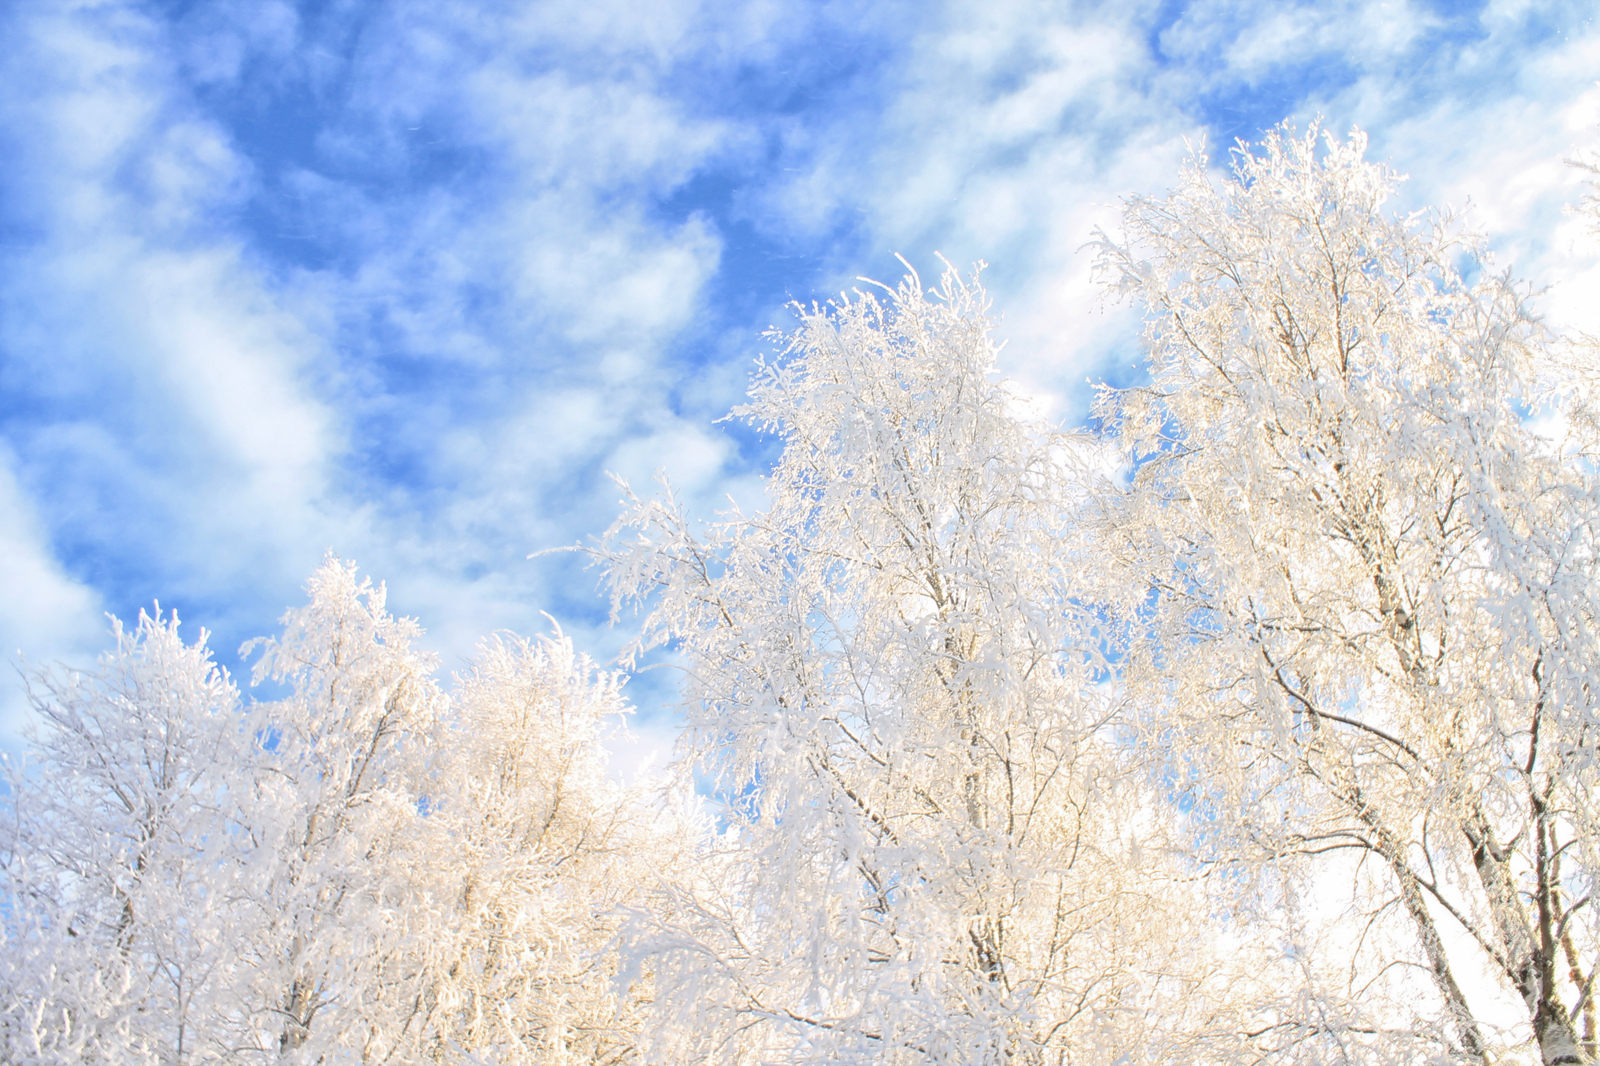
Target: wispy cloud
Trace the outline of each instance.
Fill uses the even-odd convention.
[[[823,298],[864,274],[895,281],[901,252],[931,276],[939,250],[960,266],[983,257],[1009,346],[1004,369],[1065,419],[1082,414],[1085,376],[1132,374],[1134,324],[1126,311],[1103,309],[1082,247],[1096,225],[1114,225],[1118,197],[1167,187],[1190,138],[1222,146],[1288,116],[1370,128],[1375,152],[1413,175],[1408,203],[1472,199],[1506,258],[1556,286],[1548,305],[1573,321],[1586,313],[1573,279],[1594,279],[1590,247],[1559,211],[1577,189],[1560,156],[1595,137],[1597,36],[1577,3],[1496,3],[1471,11],[1413,3],[1281,4],[1211,1],[1171,4],[681,2],[295,4],[210,0],[171,14],[139,3],[17,3],[1,15],[0,342],[7,544],[0,582],[25,593],[2,636],[38,657],[77,653],[101,631],[101,606],[129,615],[156,596],[218,632],[222,649],[268,627],[328,546],[390,581],[396,609],[420,615],[449,663],[495,626],[537,631],[547,608],[599,655],[620,643],[574,556],[525,556],[602,530],[617,503],[606,469],[642,485],[665,466],[707,516],[727,492],[753,507],[772,446],[740,426],[711,424],[737,400],[766,324],[784,324],[784,300]],[[635,687],[648,705],[665,699],[669,678],[656,674]]]
[[[0,602],[0,648],[9,657],[28,650],[70,655],[87,662],[99,651],[105,633],[96,592],[67,574],[53,556],[46,531],[36,518],[31,501],[14,476],[15,459],[7,449],[0,449],[0,557],[4,558],[4,579],[7,595]],[[13,739],[25,722],[25,692],[12,675],[0,688],[0,739]]]

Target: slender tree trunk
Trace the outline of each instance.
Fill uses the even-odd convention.
[[[1474,1060],[1488,1066],[1490,1059],[1485,1041],[1451,967],[1445,947],[1402,843],[1394,837],[1356,787],[1352,786],[1344,798],[1373,836],[1378,851],[1388,864],[1399,884],[1403,903],[1414,924],[1428,962],[1428,969],[1445,1001],[1457,1028],[1462,1050]]]
[[[291,985],[285,1004],[284,1010],[287,1017],[279,1041],[280,1055],[286,1055],[304,1044],[309,1034],[309,998],[306,987],[300,980],[294,980]]]
[[[1462,828],[1471,849],[1474,868],[1489,900],[1495,927],[1513,982],[1527,1009],[1545,1066],[1579,1066],[1592,1061],[1584,1052],[1575,1023],[1559,997],[1556,967],[1559,942],[1554,938],[1551,916],[1542,912],[1541,930],[1545,943],[1536,943],[1504,854],[1494,838],[1493,829],[1480,807],[1473,803]],[[1551,893],[1544,861],[1544,826],[1537,825],[1539,896],[1542,911],[1548,911],[1547,898]]]

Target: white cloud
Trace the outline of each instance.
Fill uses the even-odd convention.
[[[850,273],[897,273],[889,254],[905,252],[929,282],[940,268],[932,252],[941,251],[962,271],[980,257],[992,264],[985,277],[1002,321],[997,334],[1009,342],[1001,367],[1029,391],[1048,397],[1054,418],[1081,417],[1087,397],[1081,383],[1129,331],[1127,315],[1100,313],[1100,292],[1089,279],[1092,252],[1081,250],[1097,225],[1112,226],[1118,196],[1170,183],[1192,125],[1168,98],[1143,36],[1149,8],[1086,10],[1064,17],[1051,8],[1025,3],[952,5],[941,19],[929,19],[910,44],[894,96],[862,139],[870,147],[853,156],[847,148],[820,165],[832,195],[863,211],[873,258]],[[804,174],[770,202],[806,222],[818,215],[820,198]]]
[[[651,218],[647,198],[684,177],[721,143],[722,126],[690,117],[653,83],[694,13],[613,14],[613,28],[592,22],[480,19],[475,43],[430,8],[399,9],[365,29],[344,133],[348,161],[401,131],[372,128],[394,117],[447,122],[451,139],[489,162],[466,181],[376,190],[340,168],[289,170],[286,189],[301,200],[303,235],[344,239],[358,254],[356,267],[275,271],[246,250],[231,215],[268,180],[200,110],[185,82],[238,79],[254,56],[316,51],[315,31],[276,6],[235,25],[212,9],[191,19],[192,38],[109,4],[89,12],[43,12],[23,25],[47,76],[23,106],[26,185],[45,219],[44,238],[11,260],[9,285],[31,305],[7,341],[54,400],[54,411],[19,429],[34,461],[101,475],[89,492],[139,493],[140,528],[111,531],[96,502],[55,517],[92,545],[117,538],[180,589],[238,592],[241,617],[287,598],[326,545],[386,568],[419,567],[439,630],[486,610],[481,591],[459,582],[460,560],[485,555],[475,545],[527,538],[516,556],[605,524],[589,491],[582,509],[551,512],[546,497],[578,466],[597,463],[640,426],[658,460],[681,451],[699,478],[722,446],[666,409],[665,345],[696,315],[721,245],[704,221]],[[386,353],[362,336],[378,314],[403,358],[450,361],[490,382],[474,420],[440,424],[437,392],[397,390],[384,380]],[[348,468],[374,428],[405,441],[410,423],[422,437],[425,484],[379,483]],[[582,45],[594,53],[588,68],[550,73],[524,54]],[[538,626],[537,601],[488,608],[484,622]],[[518,595],[539,592],[526,573],[511,581]]]
[[[28,26],[36,60],[52,70],[14,110],[29,134],[15,167],[24,174],[44,236],[13,251],[6,264],[9,294],[25,309],[5,335],[11,360],[27,367],[41,407],[17,447],[53,449],[55,462],[85,469],[110,461],[135,471],[147,495],[139,520],[159,529],[167,552],[178,546],[197,583],[233,574],[271,542],[294,537],[321,488],[322,467],[338,443],[328,413],[309,396],[302,376],[320,346],[297,316],[277,306],[268,286],[214,227],[215,216],[239,203],[254,179],[218,124],[201,117],[178,85],[158,27],[119,8],[105,7],[43,12]],[[134,530],[78,530],[79,538],[138,536]],[[116,518],[80,512],[73,519],[80,526]],[[99,426],[98,432],[60,432],[73,423]],[[100,492],[128,488],[101,477]]]
[[[97,592],[67,574],[55,559],[45,531],[38,519],[31,499],[14,476],[15,457],[0,444],[0,587],[7,591],[0,599],[0,649],[8,667],[0,684],[0,745],[8,747],[27,717],[27,704],[21,680],[9,667],[22,665],[17,655],[25,650],[28,662],[40,666],[55,660],[81,661],[91,658],[103,641],[106,627]]]
[[[1375,156],[1396,160],[1423,202],[1472,197],[1507,255],[1558,285],[1547,305],[1579,317],[1594,261],[1560,207],[1577,187],[1559,159],[1597,123],[1592,40],[1513,46],[1529,14],[1496,7],[1482,15],[1488,36],[1420,75],[1401,62],[1438,22],[1416,6],[1195,3],[1150,47],[1161,4],[1062,8],[1028,0],[862,11],[855,5],[660,3],[381,5],[364,13],[231,1],[196,5],[175,22],[121,3],[35,7],[9,17],[3,107],[13,158],[7,217],[29,219],[28,238],[1,251],[6,289],[0,343],[27,381],[27,415],[5,424],[21,482],[38,492],[30,536],[37,573],[65,574],[50,542],[124,554],[85,567],[142,566],[107,583],[223,605],[208,625],[265,629],[330,545],[392,585],[397,609],[419,615],[448,664],[494,626],[540,630],[539,608],[555,606],[580,643],[602,654],[624,638],[598,626],[589,583],[568,558],[524,556],[604,529],[616,506],[602,469],[624,472],[642,490],[663,465],[706,517],[728,492],[759,506],[761,485],[711,419],[737,397],[761,338],[718,302],[747,280],[728,272],[731,221],[747,222],[801,264],[826,263],[825,287],[799,272],[789,290],[805,301],[866,273],[893,283],[902,251],[933,281],[936,249],[961,267],[986,257],[1010,374],[1064,418],[1082,414],[1084,378],[1133,353],[1137,324],[1127,310],[1102,311],[1083,245],[1096,224],[1114,228],[1118,196],[1167,189],[1209,98],[1325,58],[1354,72],[1325,98],[1303,85],[1286,107],[1374,129]],[[727,205],[674,197],[707,176],[737,186]],[[310,127],[260,128],[280,90]],[[61,576],[66,618],[94,594]],[[635,688],[660,702],[665,678]],[[1498,95],[1472,88],[1493,74]]]
[[[1238,80],[1250,84],[1323,58],[1335,58],[1357,69],[1386,67],[1410,50],[1426,32],[1441,27],[1441,20],[1429,11],[1405,0],[1348,0],[1289,6],[1270,2],[1238,2],[1234,0],[1200,0],[1185,6],[1182,15],[1159,35],[1163,53],[1186,64],[1185,76],[1198,82],[1213,80]]]

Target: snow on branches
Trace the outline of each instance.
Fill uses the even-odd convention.
[[[200,640],[185,646],[174,617],[144,616],[91,673],[37,672],[31,691],[41,724],[27,764],[12,768],[3,852],[7,907],[0,956],[0,1058],[15,1063],[393,1062],[594,1062],[626,1054],[634,1042],[631,1007],[613,991],[615,914],[641,883],[670,872],[680,847],[653,809],[606,779],[601,724],[621,711],[617,678],[597,672],[562,633],[532,641],[505,634],[488,639],[452,699],[432,679],[433,661],[413,649],[420,627],[386,612],[384,591],[331,557],[309,582],[310,603],[285,615],[283,635],[263,643],[255,673],[287,685],[284,699],[245,707]]]
[[[1451,1055],[1487,1064],[1530,1034],[1545,1063],[1594,1060],[1592,992],[1600,933],[1588,904],[1595,874],[1596,588],[1597,485],[1591,468],[1535,436],[1526,413],[1561,369],[1509,278],[1491,273],[1443,219],[1394,217],[1383,210],[1395,176],[1363,158],[1364,137],[1341,142],[1314,128],[1299,136],[1285,129],[1233,154],[1232,177],[1218,181],[1197,157],[1169,197],[1128,200],[1121,243],[1101,237],[1099,270],[1145,309],[1150,384],[1100,393],[1099,416],[1136,466],[1129,489],[1102,492],[1100,542],[1110,564],[1106,589],[1135,633],[1120,674],[1150,733],[1168,747],[1175,790],[1216,817],[1203,828],[1213,860],[1264,865],[1305,892],[1316,881],[1324,913],[1347,909],[1340,928],[1368,930],[1350,956],[1345,993],[1391,1030],[1436,1031]],[[1486,1022],[1501,1001],[1520,1005],[1527,1028],[1492,1034]],[[1350,886],[1342,897],[1327,887],[1334,876]]]
[[[1129,857],[1128,831],[1161,837],[1113,738],[1093,615],[1075,600],[1084,547],[1073,524],[1072,455],[1084,442],[1025,419],[993,371],[995,353],[982,288],[949,270],[930,294],[913,274],[894,290],[862,291],[801,312],[799,329],[776,337],[779,356],[760,365],[740,416],[784,440],[764,513],[730,513],[698,535],[668,496],[633,504],[599,547],[617,606],[652,597],[643,643],[677,642],[686,673],[684,757],[712,772],[724,799],[723,891],[708,898],[683,885],[635,940],[659,971],[659,1055],[677,1060],[986,1063],[1085,1053],[1104,1060],[1159,1044],[1190,978],[1181,971],[1187,924],[1169,883]]]

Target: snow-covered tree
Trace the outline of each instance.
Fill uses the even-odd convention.
[[[1363,159],[1364,137],[1341,142],[1312,131],[1281,131],[1234,153],[1232,178],[1216,180],[1197,157],[1169,196],[1128,201],[1120,241],[1102,240],[1100,269],[1145,308],[1150,384],[1101,394],[1098,414],[1134,469],[1130,486],[1101,496],[1105,589],[1133,636],[1122,670],[1129,705],[1141,712],[1185,801],[1200,854],[1240,878],[1253,866],[1299,893],[1309,923],[1345,930],[1343,997],[1365,1014],[1358,1025],[1294,1018],[1303,1049],[1420,1057],[1429,1039],[1461,1061],[1503,1061],[1509,1047],[1526,1043],[1548,1064],[1595,1060],[1594,990],[1600,935],[1592,901],[1600,859],[1596,835],[1597,497],[1592,465],[1535,432],[1533,416],[1571,391],[1519,293],[1441,219],[1387,213],[1395,175]],[[1498,1032],[1491,1023],[1520,1007],[1524,1024]]]
[[[27,763],[9,768],[6,825],[0,840],[5,879],[0,928],[0,1060],[11,1063],[177,1064],[222,1056],[235,1032],[236,972],[230,942],[239,907],[234,892],[250,861],[233,782],[248,777],[250,742],[243,734],[237,690],[212,662],[203,633],[193,646],[181,642],[177,616],[158,611],[141,615],[132,633],[114,624],[115,647],[92,671],[41,670],[31,675],[29,695],[38,717]]]
[[[447,848],[451,859],[431,958],[429,1041],[440,1047],[458,1046],[499,1065],[629,1062],[637,1041],[637,999],[616,986],[619,962],[615,941],[625,908],[638,906],[645,890],[674,876],[693,843],[692,827],[635,787],[625,788],[608,779],[603,741],[618,732],[624,711],[617,675],[602,673],[559,632],[536,641],[502,633],[483,642],[469,672],[456,680],[439,809],[429,818],[437,830],[432,847]]]
[[[246,708],[201,641],[184,646],[175,619],[144,615],[92,672],[38,671],[31,686],[40,726],[26,762],[10,769],[0,849],[4,878],[0,920],[0,1059],[21,1064],[352,1063],[384,1062],[515,1063],[626,1062],[634,1052],[638,1002],[617,988],[616,932],[643,888],[675,875],[693,831],[669,806],[607,780],[603,724],[624,710],[615,676],[599,673],[561,634],[532,642],[504,634],[486,642],[452,702],[432,679],[433,660],[415,649],[420,627],[386,612],[384,590],[332,557],[309,580],[309,603],[285,615],[283,634],[262,644],[256,675],[286,685],[284,698]]]
[[[292,1060],[327,1061],[338,1048],[359,1049],[362,1058],[383,1059],[407,1031],[426,978],[410,945],[427,934],[428,865],[417,866],[445,697],[431,677],[435,661],[412,647],[422,630],[414,621],[388,614],[384,586],[357,580],[355,567],[331,558],[309,580],[310,603],[283,616],[283,636],[262,642],[254,677],[288,684],[289,696],[254,707],[251,728],[260,745],[250,824],[264,866],[251,888],[256,915],[244,930],[256,1002],[275,1049]]]
[[[618,607],[648,602],[641,646],[675,643],[685,675],[684,769],[708,774],[724,803],[725,830],[705,861],[706,878],[673,886],[631,928],[632,948],[657,969],[650,1061],[948,1063],[1103,1061],[1158,1047],[1171,1021],[1184,1015],[1191,916],[1158,866],[1165,826],[1135,784],[1109,726],[1094,619],[1076,604],[1072,577],[1084,564],[1072,532],[1071,453],[1078,443],[1031,420],[993,373],[995,351],[982,288],[950,272],[931,296],[914,275],[882,298],[867,291],[806,312],[774,361],[762,364],[739,416],[783,439],[765,510],[694,531],[673,498],[635,499],[599,549]]]

